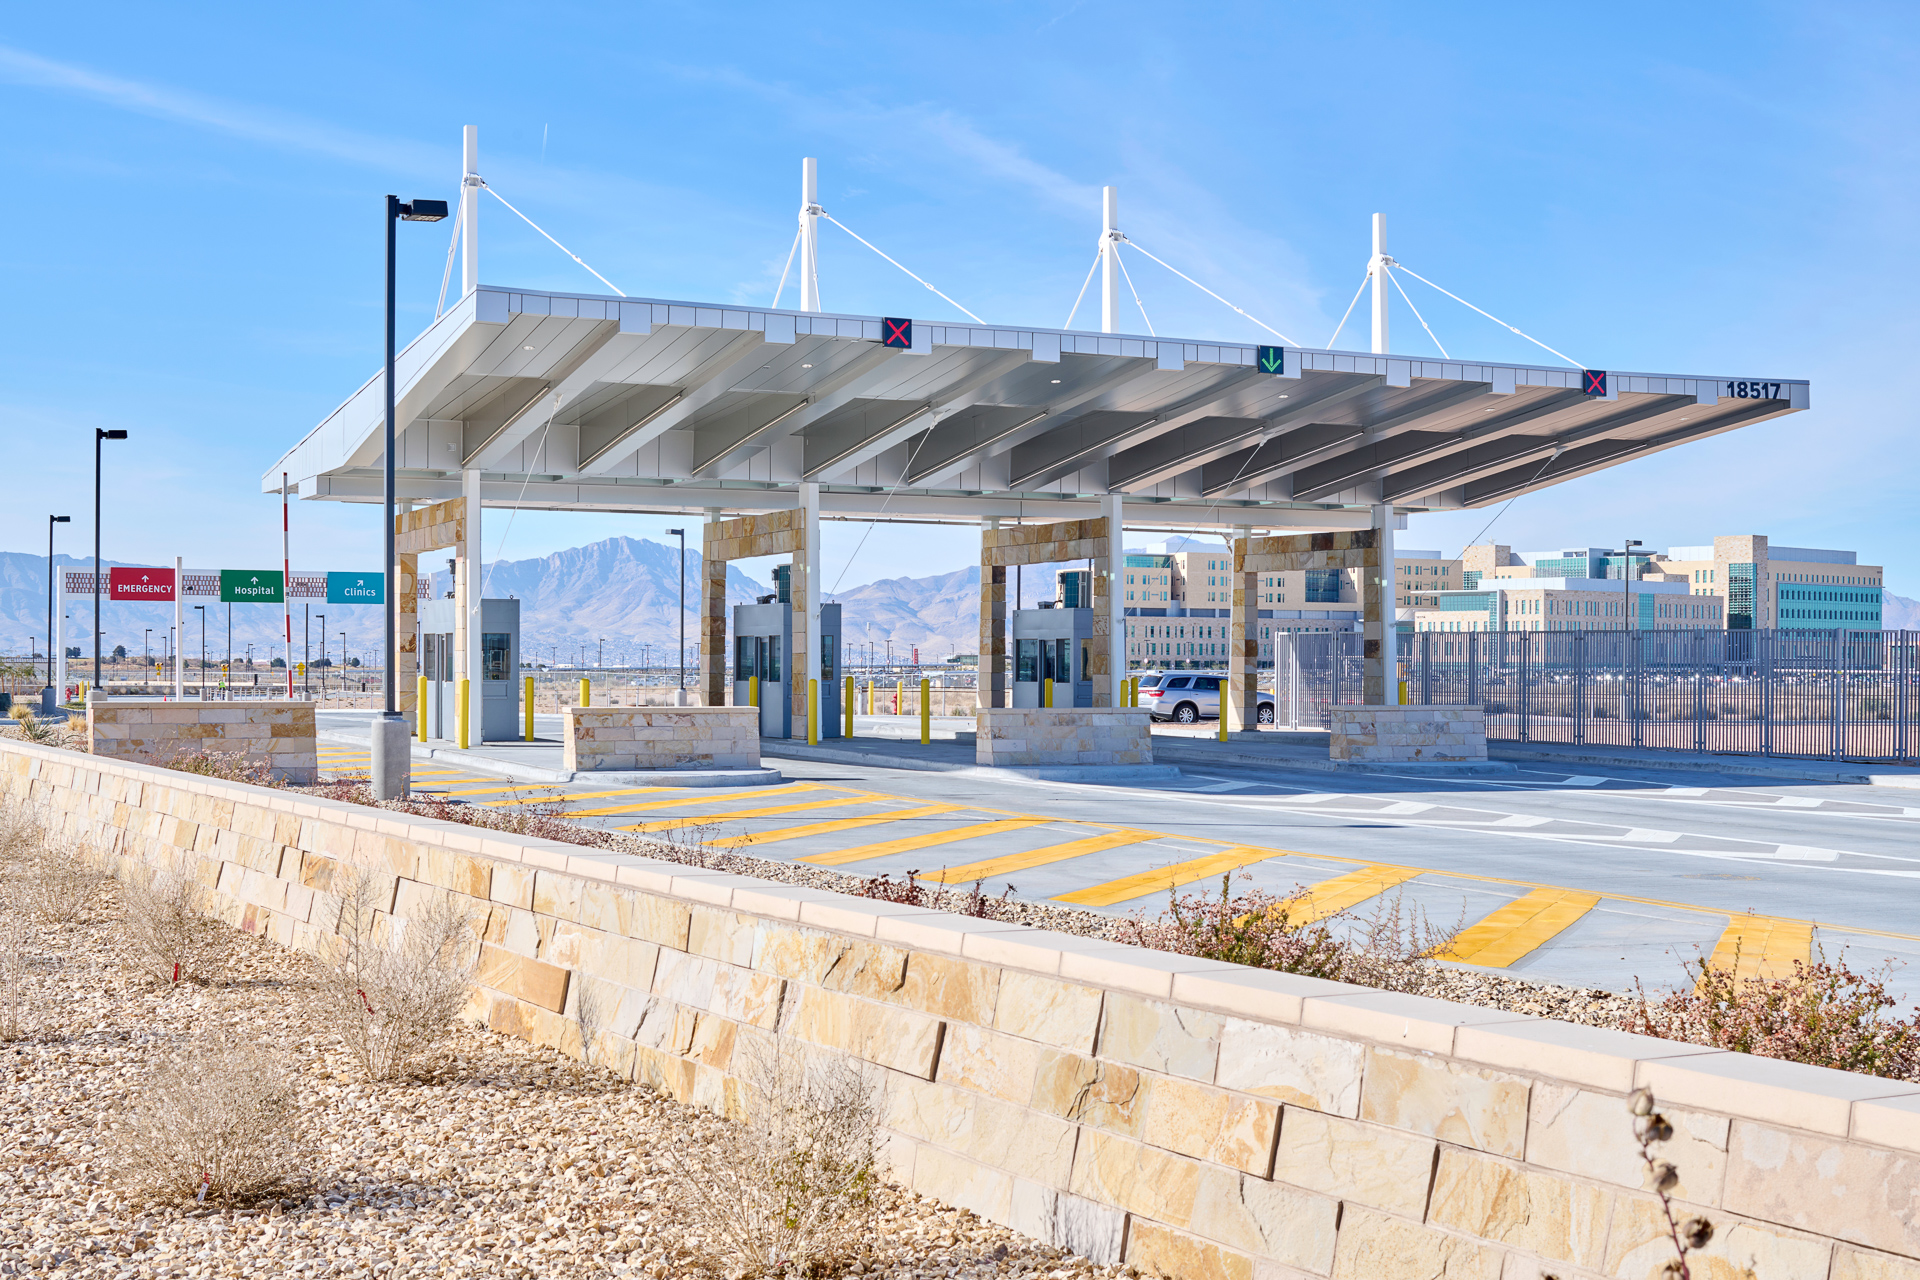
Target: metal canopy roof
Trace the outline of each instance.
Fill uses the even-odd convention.
[[[1283,374],[1260,372],[1254,346],[1072,331],[915,322],[911,351],[881,346],[881,318],[480,287],[398,356],[398,494],[415,502],[459,495],[461,471],[478,469],[486,505],[673,513],[794,507],[799,482],[818,482],[830,516],[1072,518],[1100,494],[1125,493],[1127,523],[1317,528],[1365,527],[1371,502],[1413,511],[1480,506],[1808,406],[1807,381],[1611,373],[1606,397],[1587,397],[1578,370],[1286,348]],[[382,389],[378,373],[267,471],[262,489],[276,492],[286,471],[306,498],[377,502],[381,497]]]

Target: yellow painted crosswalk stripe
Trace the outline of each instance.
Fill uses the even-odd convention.
[[[564,797],[564,793],[555,791],[550,785],[506,782],[490,779],[474,779],[475,782],[487,781],[490,785],[467,787],[457,790],[451,790],[440,793],[449,796],[460,796],[497,794],[503,792],[513,792],[524,793],[532,791],[545,791],[547,795],[535,798],[535,803],[540,799],[559,799]]]
[[[1461,932],[1450,947],[1435,957],[1488,967],[1506,967],[1525,957],[1574,924],[1600,901],[1600,895],[1560,889],[1536,889],[1500,907]]]
[[[681,796],[674,799],[586,810],[570,810],[565,816],[570,818],[610,816],[676,806],[695,806],[719,803],[737,803],[740,798],[738,794],[730,790],[717,795],[701,796]],[[803,783],[757,791],[755,797],[769,797],[825,789],[819,784]]]
[[[943,870],[925,878],[947,884],[968,882],[1006,875],[1055,862],[1160,838],[1159,833],[1127,829],[1121,829],[1016,854],[988,859]]]
[[[764,817],[855,804],[868,804],[876,802],[870,796],[845,796],[786,805],[767,806],[727,812],[701,814],[624,826],[621,830],[640,832],[671,829],[696,824],[702,825],[721,821]]]
[[[1424,873],[1423,869],[1371,864],[1356,871],[1314,884],[1288,906],[1288,922],[1295,924],[1310,924],[1359,904]]]
[[[796,860],[823,865],[834,865],[871,859],[951,843],[996,835],[1054,823],[1058,819],[1035,817],[1003,819],[966,826],[946,831],[929,833],[827,853],[807,855]]]
[[[1105,906],[1158,892],[1164,892],[1201,880],[1218,876],[1258,861],[1287,856],[1288,851],[1240,845],[1230,847],[1218,853],[1103,883],[1086,889],[1056,896],[1054,900],[1086,906]]]
[[[587,800],[669,792],[686,792],[689,788],[655,787],[638,787],[585,793],[564,793],[556,797],[519,798],[478,802],[487,806],[508,806],[544,803],[554,800],[569,803]]]
[[[737,847],[770,843],[863,828],[895,821],[945,814],[969,808],[958,804],[933,804],[888,812],[884,814],[828,821],[706,842],[715,847]]]
[[[1810,962],[1813,926],[1811,922],[1758,915],[1748,913],[1731,917],[1708,962],[1716,969],[1731,969],[1738,978],[1778,978],[1792,975],[1794,961]]]

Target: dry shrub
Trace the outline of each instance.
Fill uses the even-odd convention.
[[[145,1199],[174,1204],[247,1205],[300,1188],[303,1159],[292,1080],[282,1062],[254,1044],[204,1039],[196,1040],[162,1065],[148,1085],[135,1094],[133,1114],[116,1134],[120,1179],[130,1192]]]
[[[340,962],[325,985],[325,999],[345,1043],[370,1080],[387,1080],[410,1075],[423,1057],[445,1039],[464,1005],[478,953],[472,917],[456,906],[451,894],[435,893],[422,910],[402,920],[387,913],[380,883],[362,874],[342,894],[339,932],[344,945]]]
[[[753,1043],[740,1048],[746,1060],[739,1118],[717,1125],[710,1141],[669,1150],[677,1169],[670,1190],[679,1242],[709,1274],[735,1277],[838,1275],[872,1237],[879,1109],[872,1084],[845,1059],[823,1055],[808,1064],[794,1050]]]
[[[185,981],[204,984],[216,980],[223,970],[233,933],[221,922],[201,914],[195,907],[196,885],[191,876],[163,872],[148,886],[129,884],[123,893],[123,913],[126,938],[138,970],[160,982],[174,984]]]
[[[617,1006],[617,994],[597,980],[577,972],[573,979],[574,988],[575,1019],[580,1040],[582,1066],[589,1069],[594,1066],[599,1036],[607,1027]]]
[[[1417,904],[1408,905],[1401,894],[1378,898],[1368,914],[1314,912],[1305,888],[1285,897],[1257,890],[1234,893],[1233,872],[1222,875],[1217,895],[1169,893],[1169,907],[1157,921],[1132,920],[1135,944],[1160,950],[1397,991],[1419,990],[1431,970],[1430,960],[1450,948],[1464,923],[1438,927]]]
[[[32,928],[30,922],[20,915],[10,913],[0,916],[0,1043],[21,1039],[29,1033],[27,976],[31,963]]]
[[[1734,969],[1716,968],[1702,955],[1683,966],[1692,980],[1688,988],[1654,1000],[1636,983],[1640,1005],[1621,1023],[1623,1029],[1657,1037],[1900,1080],[1920,1080],[1920,1007],[1907,1019],[1886,1016],[1898,1006],[1885,988],[1891,965],[1863,974],[1850,970],[1843,953],[1837,961],[1794,962],[1793,974],[1780,978],[1736,977]]]
[[[275,776],[270,764],[242,753],[210,751],[174,754],[161,762],[169,769],[198,775],[274,788],[283,788],[287,785],[284,779]]]
[[[60,725],[38,720],[28,705],[21,703],[14,705],[10,713],[15,728],[24,740],[40,745],[65,746],[68,731]]]
[[[30,914],[43,923],[54,925],[79,923],[86,918],[104,878],[88,865],[89,851],[84,845],[66,841],[44,840],[37,856],[33,856],[15,872],[15,886],[21,903]]]
[[[37,859],[44,850],[47,834],[41,813],[28,805],[18,805],[10,807],[0,807],[0,866],[11,872],[23,864]]]

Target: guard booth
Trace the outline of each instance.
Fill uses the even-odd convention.
[[[735,606],[733,614],[734,650],[733,706],[746,706],[757,695],[761,736],[774,738],[807,737],[804,722],[795,734],[792,680],[805,680],[804,668],[792,662],[792,608],[788,591],[787,565],[775,569],[776,593],[759,599],[755,604]],[[821,609],[820,703],[819,735],[822,739],[841,737],[841,706],[844,697],[837,658],[841,631],[841,605],[822,604]]]
[[[475,741],[519,740],[522,735],[519,680],[515,679],[520,667],[519,600],[484,599],[481,603],[481,657],[479,677],[483,708]],[[449,740],[456,738],[458,722],[458,682],[455,675],[455,643],[458,602],[452,599],[423,600],[419,606],[421,676],[427,680],[427,698],[422,708],[428,737]]]
[[[1093,706],[1093,683],[1090,675],[1093,641],[1093,612],[1091,608],[1058,608],[1045,601],[1040,607],[1013,612],[1014,667],[1011,705],[1016,708],[1041,708],[1045,681],[1054,680],[1054,706],[1060,708]]]

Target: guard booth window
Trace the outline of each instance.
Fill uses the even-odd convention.
[[[1091,638],[1082,640],[1080,650],[1080,666],[1079,671],[1081,680],[1086,680],[1091,667],[1092,643]]]
[[[509,678],[510,650],[509,633],[482,633],[482,671],[484,681],[505,681]]]
[[[822,634],[821,642],[820,677],[822,681],[831,682],[836,678],[835,656],[837,649],[837,637],[831,634]]]
[[[1039,641],[1043,664],[1042,679],[1063,682],[1071,682],[1070,651],[1070,641],[1065,639]]]
[[[1018,639],[1016,643],[1016,682],[1031,683],[1038,679],[1036,670],[1041,642],[1033,639]]]

